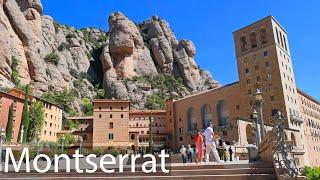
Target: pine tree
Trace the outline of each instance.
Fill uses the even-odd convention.
[[[20,140],[22,133],[21,135],[21,130],[23,124],[24,133],[23,134],[23,138],[22,142],[25,143],[27,138],[27,134],[29,126],[29,115],[28,106],[29,90],[29,85],[26,85],[25,90],[25,96],[23,109],[21,123],[19,136],[19,140]]]
[[[13,122],[13,104],[9,107],[8,122],[7,120],[6,133],[6,140],[7,142],[11,142],[12,138]]]

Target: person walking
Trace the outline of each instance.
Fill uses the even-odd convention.
[[[183,164],[184,163],[186,163],[186,149],[183,144],[180,149],[180,152]]]
[[[220,159],[220,158],[217,151],[216,145],[214,141],[214,137],[213,126],[211,122],[209,122],[207,127],[203,134],[205,138],[206,150],[206,162],[209,163],[209,160],[210,152],[212,152],[217,162],[223,162]]]

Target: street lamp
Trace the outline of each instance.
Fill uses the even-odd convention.
[[[263,113],[263,95],[262,97],[263,93],[258,89],[257,90],[254,94],[255,100],[255,104],[258,109],[259,107],[260,115],[260,126],[261,138],[264,138],[265,136],[264,126]]]
[[[258,112],[254,109],[253,114],[253,118],[255,123],[256,131],[256,144],[258,147],[261,141],[261,137],[260,132],[258,125],[259,116]]]
[[[64,149],[64,143],[65,137],[63,136],[61,140],[61,143],[62,153]]]
[[[37,147],[36,151],[37,149],[37,156],[39,153],[40,140],[41,138],[40,139],[41,133],[41,131],[38,131],[36,135],[37,139],[36,137],[37,145],[36,149]]]
[[[4,128],[1,127],[0,130],[0,164],[1,164],[0,168],[2,171],[2,150],[3,142],[5,139],[5,132]]]
[[[81,154],[82,149],[83,137],[81,135],[79,138],[80,146],[79,150],[80,148],[79,152],[80,150],[79,154]]]

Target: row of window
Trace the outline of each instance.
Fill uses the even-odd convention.
[[[60,125],[56,124],[54,124],[54,127],[60,129]],[[53,127],[53,123],[49,123],[49,127]],[[45,122],[45,126],[48,126],[48,124],[46,120]]]
[[[149,117],[143,117],[135,118],[137,117],[133,118],[130,118],[130,120],[149,120]],[[151,119],[160,119],[158,120],[163,119],[164,121],[165,117],[151,117]]]
[[[114,109],[113,108],[111,105],[109,108],[110,111]],[[103,107],[99,106],[99,110],[102,110],[102,108]],[[121,107],[121,110],[125,109],[123,108],[125,107]]]
[[[48,135],[50,136],[54,135],[52,136],[56,136],[56,133],[51,131],[49,131]],[[47,135],[47,130],[44,130],[43,133],[43,135]]]
[[[252,59],[254,63],[258,62],[259,59],[257,54],[254,54],[252,57]],[[268,51],[264,51],[263,54],[264,59],[268,57],[269,55],[270,57],[270,52]],[[247,64],[249,61],[250,63],[250,61],[249,57],[245,57],[244,59],[244,63]]]
[[[305,99],[305,98],[300,97],[302,104],[320,113],[320,105],[314,103]]]
[[[140,126],[139,125],[137,122],[136,125],[133,125],[129,124],[129,127],[148,127],[150,126],[146,124],[140,124]],[[164,123],[163,126],[160,122],[159,124],[157,123],[153,124],[152,123],[152,127],[165,127]]]
[[[153,142],[166,142],[167,138],[165,137],[153,137],[152,140],[153,138]],[[149,140],[149,138],[147,137],[145,138],[139,138],[139,142],[148,142]]]
[[[320,131],[320,123],[315,121],[311,119],[306,119],[304,120],[308,123],[306,123],[307,126],[315,129],[319,129]]]
[[[57,116],[50,115],[50,119],[54,120],[53,119],[56,121],[60,121],[60,118],[55,117]],[[45,119],[48,118],[48,114],[46,112],[45,115]]]
[[[320,120],[320,114],[317,112],[311,110],[304,107],[302,107],[302,109],[303,113],[315,118],[319,120]]]
[[[277,39],[277,43],[283,48],[287,51],[288,51],[286,36],[284,34],[283,35],[281,31],[279,31],[277,27],[275,27]]]
[[[109,114],[109,118],[113,118],[113,114]],[[120,114],[120,118],[124,118],[124,115],[122,114]],[[101,119],[102,118],[102,114],[99,114],[99,118]]]
[[[250,44],[251,49],[253,49],[259,46],[258,45],[258,44],[256,32],[251,32],[249,35]],[[260,41],[262,45],[268,43],[267,34],[266,29],[265,28],[261,28],[259,31],[259,33]],[[247,42],[247,38],[246,36],[242,36],[240,39],[240,41],[241,51],[245,51],[248,50]]]

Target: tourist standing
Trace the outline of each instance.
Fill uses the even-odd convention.
[[[196,162],[202,162],[203,160],[204,152],[203,154],[204,149],[204,145],[203,141],[204,139],[201,133],[202,132],[198,132],[195,136],[195,144]]]
[[[230,145],[228,150],[229,154],[230,161],[234,161],[233,160],[232,156],[233,154],[232,146]]]
[[[186,163],[186,149],[183,144],[180,149],[180,152],[183,164],[184,163]]]
[[[194,152],[193,149],[189,143],[187,151],[187,156],[188,162],[192,163],[192,160]]]
[[[222,162],[219,157],[216,147],[216,145],[214,141],[214,137],[213,126],[211,122],[209,122],[207,127],[203,134],[205,138],[206,150],[206,161],[208,164],[209,160],[210,152],[212,152],[217,162]]]

